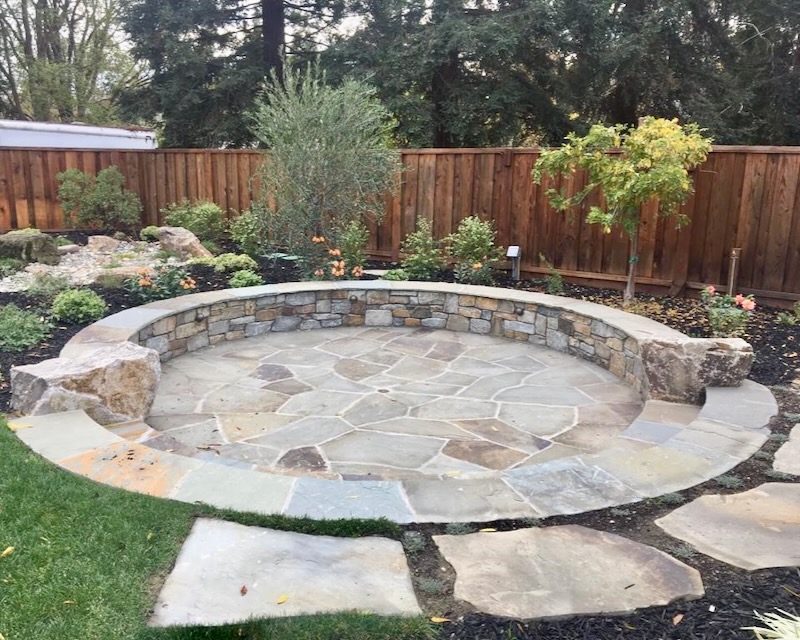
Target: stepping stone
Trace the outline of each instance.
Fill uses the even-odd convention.
[[[669,534],[687,542],[703,553],[729,564],[749,570],[800,565],[800,484],[766,483],[740,494],[703,496],[657,520],[656,524]]]
[[[791,430],[789,441],[780,447],[776,453],[773,465],[775,470],[784,473],[800,476],[800,423]]]
[[[460,536],[434,536],[435,543],[456,572],[455,597],[468,602],[484,613],[520,619],[544,619],[575,615],[601,615],[629,613],[639,608],[666,605],[679,599],[697,599],[705,594],[699,572],[656,549],[613,534],[574,525],[535,528],[499,533],[478,533]]]
[[[351,610],[365,611],[382,615],[419,615],[421,611],[415,597],[401,543],[383,538],[367,537],[353,540],[276,531],[205,518],[196,521],[158,598],[150,624],[157,627],[188,625],[210,626],[245,621],[252,617],[281,617]]]

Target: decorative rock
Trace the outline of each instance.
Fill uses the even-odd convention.
[[[14,367],[11,372],[12,407],[24,414],[35,415],[81,409],[98,422],[105,425],[120,422],[142,420],[147,414],[154,398],[160,374],[159,358],[156,351],[127,342],[116,345],[98,348],[82,358],[75,359],[63,358],[49,359],[33,365]]]
[[[790,436],[790,440],[785,444],[781,446],[776,453],[773,466],[775,470],[784,473],[800,476],[800,424],[797,424],[792,430]]]
[[[210,626],[233,622],[243,622],[253,617],[279,617],[353,610],[386,615],[419,615],[421,611],[415,598],[407,565],[400,543],[383,538],[372,537],[345,539],[277,531],[210,519],[197,519],[159,596],[151,622],[152,626],[197,625]]]
[[[665,339],[644,339],[639,341],[650,398],[674,402],[698,403],[706,386],[727,387],[738,387],[749,373],[754,357],[752,347],[745,341],[737,338],[719,339],[684,338],[675,340]]]
[[[687,542],[702,552],[726,563],[749,570],[800,565],[800,484],[766,483],[754,489],[733,495],[705,495],[657,520],[656,524],[671,535]]]
[[[212,257],[213,254],[201,244],[198,238],[190,231],[181,227],[160,227],[158,231],[158,237],[162,249],[166,251],[171,251],[177,253],[180,259],[184,260],[195,257]]]
[[[81,249],[80,245],[74,244],[69,244],[65,245],[57,246],[57,252],[60,256],[68,254],[77,253]]]
[[[42,233],[12,233],[0,235],[0,258],[9,258],[20,259],[26,262],[38,262],[50,265],[58,265],[60,257],[55,242],[50,236]]]
[[[699,572],[656,549],[613,534],[574,525],[539,528],[497,533],[478,533],[460,536],[434,536],[435,543],[456,572],[455,597],[468,602],[484,613],[520,619],[544,619],[572,615],[601,615],[629,613],[638,608],[665,605],[680,599],[695,599],[705,595]]]
[[[120,241],[109,236],[101,235],[90,236],[87,241],[87,246],[89,250],[98,253],[111,253],[118,249]]]

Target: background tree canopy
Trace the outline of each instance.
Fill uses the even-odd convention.
[[[0,0],[0,111],[9,117],[50,119],[91,118],[95,112],[160,127],[165,147],[244,146],[257,144],[246,116],[272,70],[280,78],[283,61],[308,61],[318,56],[331,82],[350,77],[369,81],[397,120],[398,144],[408,146],[477,146],[559,142],[569,130],[585,133],[593,122],[634,124],[640,116],[651,115],[697,122],[722,144],[800,144],[800,2],[792,0],[543,0],[126,0]],[[144,70],[132,86],[119,64],[128,51]],[[72,15],[95,27],[91,43],[76,39]],[[112,34],[123,26],[129,42]]]

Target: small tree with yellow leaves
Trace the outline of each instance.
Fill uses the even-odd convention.
[[[711,148],[711,139],[703,136],[702,131],[696,124],[679,125],[677,121],[645,116],[637,127],[593,125],[586,136],[580,137],[573,133],[567,135],[567,143],[558,149],[543,152],[533,170],[533,179],[538,185],[545,174],[553,176],[571,174],[584,169],[588,176],[587,186],[575,195],[549,188],[547,194],[554,208],[563,212],[579,204],[592,192],[601,188],[605,198],[605,207],[591,206],[586,222],[601,224],[607,234],[615,227],[622,227],[630,238],[628,279],[623,300],[627,305],[634,297],[641,206],[654,199],[659,203],[659,215],[675,218],[679,227],[689,220],[679,209],[694,189],[688,172],[704,161]]]

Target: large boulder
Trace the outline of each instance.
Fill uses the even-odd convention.
[[[11,371],[12,408],[26,415],[36,415],[81,409],[102,425],[143,419],[147,414],[154,398],[161,371],[157,351],[126,342],[115,345],[98,348],[82,358],[58,358],[46,360],[36,364],[13,367]]]
[[[160,227],[158,230],[158,237],[162,249],[166,251],[171,251],[176,253],[180,259],[184,260],[196,257],[213,257],[213,254],[201,244],[200,240],[190,231],[181,227]]]
[[[687,338],[674,340],[664,339],[646,339],[638,341],[650,398],[673,402],[698,403],[706,386],[731,387],[739,386],[749,373],[755,357],[751,345],[742,339],[734,338],[711,338],[707,339]]]
[[[39,262],[50,265],[57,265],[60,260],[59,254],[54,239],[43,233],[27,233],[10,232],[0,236],[0,258],[11,258],[20,259],[26,262]]]

